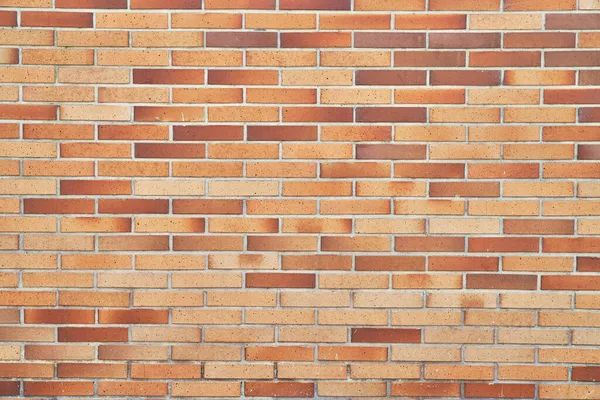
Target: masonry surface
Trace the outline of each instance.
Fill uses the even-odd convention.
[[[462,398],[600,399],[600,67],[600,0],[0,0],[0,395],[4,398],[381,398]]]

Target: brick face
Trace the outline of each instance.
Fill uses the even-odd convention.
[[[0,0],[0,395],[4,398],[362,398],[465,398],[598,399],[600,328],[600,101],[600,0]]]

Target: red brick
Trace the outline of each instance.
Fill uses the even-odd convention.
[[[545,55],[545,66],[552,67],[561,67],[568,66],[575,67],[579,66],[586,67],[590,67],[596,65],[600,59],[600,52],[596,51],[579,51],[575,52],[563,51],[548,51]]]
[[[163,0],[130,0],[131,3],[130,6],[131,9],[200,9],[202,5],[202,0],[171,0],[167,1]]]
[[[131,181],[119,180],[60,180],[60,193],[63,195],[131,195]]]
[[[470,51],[469,66],[474,67],[537,67],[541,66],[542,59],[540,51]]]
[[[351,34],[344,32],[314,32],[292,33],[281,33],[280,39],[282,48],[326,48],[351,47],[352,39]]]
[[[21,16],[21,26],[42,27],[59,27],[63,28],[67,27],[78,28],[91,28],[93,25],[93,14],[86,12],[68,12],[24,11]]]
[[[493,182],[479,183],[474,182],[454,183],[432,182],[430,185],[430,196],[435,197],[495,197],[499,196],[499,185]]]
[[[551,235],[574,234],[574,221],[570,220],[557,219],[553,220],[521,219],[504,219],[504,233],[509,234],[536,234]]]
[[[550,275],[542,276],[541,285],[541,290],[599,290],[600,286],[600,279],[594,275],[593,277],[587,276],[572,276]]]
[[[229,47],[236,48],[259,47],[277,47],[277,34],[274,32],[207,32],[206,37],[206,47]]]
[[[280,0],[279,8],[282,10],[349,10],[351,9],[351,0]]]
[[[164,214],[168,213],[169,205],[169,200],[139,199],[103,199],[99,201],[98,209],[100,213],[115,214],[128,214],[132,213],[137,214]]]
[[[500,48],[500,35],[497,33],[429,33],[429,48],[461,49],[482,48]]]
[[[24,199],[24,214],[93,214],[95,208],[93,200],[89,199],[36,199],[33,198],[29,199]]]
[[[570,238],[566,237],[567,238],[542,238],[542,249],[544,252],[557,253],[578,253],[583,252],[587,253],[594,252],[600,252],[600,239],[588,237]]]
[[[205,74],[204,70],[192,69],[133,69],[133,84],[140,84],[175,85],[179,84],[203,84]]]
[[[164,144],[142,143],[135,143],[135,158],[165,158],[169,159],[178,158],[205,158],[205,146],[201,144]]]
[[[204,0],[204,8],[208,10],[215,9],[264,9],[266,10],[271,9],[275,9],[276,0],[233,0],[229,2],[224,3],[218,0]]]
[[[571,33],[557,33],[546,32],[542,33],[506,33],[504,40],[504,46],[507,48],[571,48],[575,47],[575,35]]]
[[[241,126],[213,125],[215,126],[173,126],[173,137],[175,141],[198,141],[221,140],[241,140],[243,137],[243,130]]]
[[[0,381],[0,393],[1,393],[6,396],[16,396],[20,394],[20,382],[16,381]]]
[[[481,271],[479,272],[488,271],[498,271],[499,267],[499,261],[498,257],[475,257],[453,256],[430,256],[429,259],[428,266],[430,271]],[[483,276],[490,276],[488,275],[480,275]]]
[[[4,104],[0,106],[0,119],[11,119],[34,120],[57,120],[57,106],[41,105],[10,105]]]
[[[128,328],[80,328],[67,327],[63,328],[58,328],[58,342],[120,342],[127,341],[128,333]]]
[[[251,71],[237,70],[210,70],[208,73],[208,84],[221,85],[273,85],[278,83],[278,75],[276,71],[266,70],[255,70]]]
[[[316,279],[314,274],[277,273],[246,273],[246,287],[251,288],[314,288]]]
[[[1,11],[0,14],[0,26],[15,27],[17,26],[17,12],[15,11]]]
[[[403,159],[425,159],[426,153],[426,147],[422,145],[384,145],[362,144],[356,144],[356,159],[390,159],[394,160]]]
[[[316,126],[248,126],[247,131],[247,137],[249,141],[313,141],[317,140],[318,130]]]
[[[99,313],[98,322],[102,324],[164,324],[168,323],[168,310],[136,309],[134,310],[100,310]]]
[[[535,275],[499,274],[467,274],[466,288],[471,289],[491,289],[514,290],[535,290],[537,287],[537,278]]]
[[[600,28],[599,14],[581,14],[577,13],[567,14],[562,14],[554,13],[546,16],[546,23],[545,28],[549,30],[594,30]]]
[[[54,3],[56,8],[66,8],[64,9],[73,8],[98,9],[127,9],[127,0],[58,0]]]
[[[31,381],[23,382],[24,392],[24,396],[54,396],[58,395],[79,396],[88,396],[94,394],[94,382],[62,381],[59,382],[55,381],[37,382]]]
[[[351,328],[351,342],[356,343],[421,343],[421,329],[386,328]]]
[[[572,370],[572,378],[574,381],[595,382],[600,381],[600,367],[580,366],[574,366]]]
[[[355,267],[357,271],[421,271],[425,270],[425,259],[421,256],[356,256]]]
[[[361,107],[356,110],[356,118],[357,122],[426,122],[426,109],[418,107]]]
[[[93,324],[95,320],[93,310],[72,310],[50,309],[27,309],[25,312],[25,324],[59,324],[63,325],[76,324]]]
[[[584,272],[600,272],[600,257],[577,257],[577,271]]]
[[[539,240],[536,238],[509,237],[495,238],[471,237],[469,240],[469,251],[472,252],[539,252]]]
[[[500,84],[501,75],[499,71],[485,70],[468,71],[458,70],[435,70],[431,72],[431,85],[447,85],[470,86],[495,86]]]

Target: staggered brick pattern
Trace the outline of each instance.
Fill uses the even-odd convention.
[[[339,397],[600,399],[600,166],[600,0],[0,0],[0,329],[0,396],[47,398]]]

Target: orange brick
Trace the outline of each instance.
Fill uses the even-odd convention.
[[[387,389],[385,382],[320,382],[318,385],[318,394],[322,396],[353,396],[357,395],[362,396],[385,396]]]
[[[99,102],[104,103],[104,102],[111,103],[126,103],[130,102],[143,103],[167,103],[169,98],[168,90],[157,88],[100,88],[98,94]]]
[[[508,14],[504,15],[472,14],[470,20],[470,29],[477,30],[538,30],[542,28],[542,19],[540,14]]]
[[[132,33],[132,47],[158,48],[181,47],[203,47],[204,41],[202,32],[148,32],[141,31]]]
[[[433,0],[429,6],[429,10],[436,11],[460,10],[471,11],[500,11],[500,0],[487,0],[480,2],[473,0],[469,0],[459,4],[456,4],[450,0]]]
[[[123,68],[119,69],[111,68],[112,69],[77,67],[70,68],[59,68],[58,73],[59,82],[64,83],[101,83],[106,84],[123,83],[125,84],[129,83],[129,71]]]
[[[428,346],[392,345],[391,359],[395,361],[444,361],[448,362],[455,361],[460,361],[461,355],[458,348],[454,347],[440,346]]]
[[[279,14],[274,14],[250,13],[246,15],[246,27],[254,29],[312,29],[316,28],[316,14],[295,14],[291,15]]]
[[[210,397],[214,396],[237,397],[241,395],[241,385],[236,382],[218,382],[172,382],[172,394],[176,396],[189,397]]]
[[[92,88],[82,88],[74,86],[55,87],[49,86],[31,86],[23,88],[23,100],[27,101],[38,102],[56,101],[75,102],[94,101],[95,97],[93,90],[88,90]]]
[[[99,382],[98,389],[98,394],[106,396],[117,396],[121,395],[130,396],[162,396],[168,394],[168,388],[166,383],[162,382],[130,382],[108,381]]]
[[[350,299],[349,294],[330,291],[320,291],[318,292],[294,292],[282,293],[281,298],[281,304],[285,307],[290,307],[315,306],[328,304],[332,307],[344,307],[350,305]]]
[[[246,52],[246,63],[250,66],[258,66],[262,67],[275,66],[303,67],[308,66],[315,66],[317,63],[317,54],[313,51],[272,51],[250,50]],[[241,65],[241,57],[239,62]]]
[[[63,30],[57,33],[57,45],[64,47],[83,47],[87,46],[110,47],[128,47],[128,35],[126,32],[116,31],[75,31]]]
[[[274,364],[257,363],[246,365],[218,363],[206,363],[204,367],[204,377],[210,379],[269,379],[274,377]]]
[[[90,50],[72,50],[69,49],[65,50],[23,50],[22,54],[23,60],[23,64],[31,64],[42,65],[46,64],[63,65],[92,65],[94,60],[94,53]]]
[[[209,13],[172,13],[172,28],[178,28],[242,28],[242,15],[240,14],[220,13]]]
[[[554,70],[506,70],[504,74],[504,80],[507,85],[531,86],[544,85],[567,85],[575,83],[575,76],[570,71]]]
[[[168,52],[160,50],[99,50],[97,55],[98,61],[98,65],[113,66],[154,66],[169,65]]]
[[[60,393],[67,393],[70,395],[89,395],[94,393],[94,387],[93,382],[81,382],[64,381],[60,382],[27,382],[24,386],[24,392],[26,396],[44,395]]]
[[[168,14],[152,13],[123,13],[119,12],[103,13],[101,12],[96,14],[96,27],[99,28],[134,29],[154,29],[167,28],[168,24]]]
[[[481,380],[488,380],[493,379],[493,366],[462,366],[446,365],[440,364],[442,365],[426,365],[424,373],[426,379],[434,379],[451,380],[458,379]]]
[[[563,330],[558,329],[551,330],[545,329],[533,330],[529,328],[516,329],[514,328],[501,328],[498,332],[498,343],[515,344],[567,344],[568,340],[568,331],[563,329]]]
[[[127,106],[104,106],[100,105],[94,106],[80,106],[76,105],[68,106],[64,105],[60,107],[60,116],[61,120],[86,121],[125,121],[130,119],[131,115],[131,109]]]
[[[387,288],[389,284],[389,278],[387,275],[379,274],[373,274],[367,275],[363,274],[357,275],[343,275],[333,274],[329,275],[323,274],[320,276],[319,287],[326,289],[373,288]]]
[[[173,65],[178,66],[241,66],[243,61],[243,53],[239,51],[186,51],[182,50],[180,51],[173,51]]]
[[[498,365],[498,377],[502,380],[530,380],[534,381],[543,380],[566,380],[568,375],[568,371],[566,367],[556,366],[537,366],[515,365]]]
[[[426,383],[418,382],[405,382],[401,383],[393,383],[391,389],[392,396],[408,396],[425,394],[431,396],[441,397],[452,396],[456,396],[460,395],[460,385],[456,383],[450,383],[424,382]]]
[[[109,291],[96,293],[88,291],[64,291],[59,293],[59,304],[66,306],[87,306],[110,307],[127,307],[130,303],[130,298],[129,293],[123,292],[111,292]]]
[[[574,10],[576,7],[576,2],[572,0],[560,1],[554,0],[546,2],[541,2],[537,0],[529,0],[521,1],[511,0],[507,0],[504,4],[504,11],[521,11],[556,10]]]
[[[66,345],[27,345],[25,348],[25,358],[35,360],[94,360],[94,349],[92,346]]]

